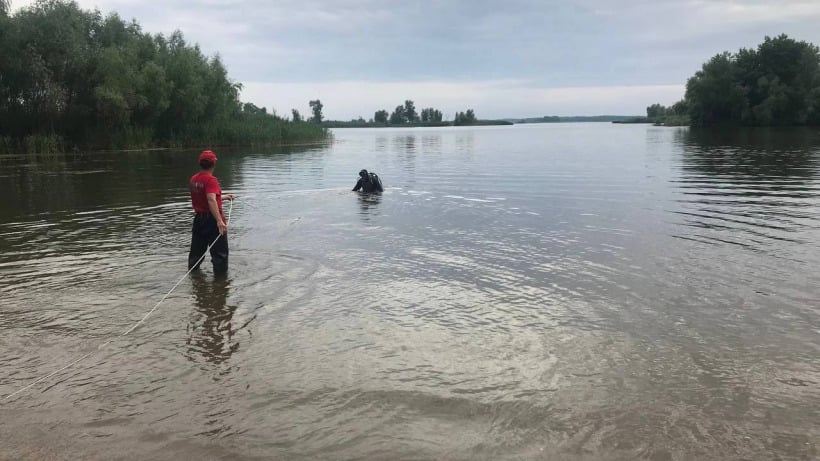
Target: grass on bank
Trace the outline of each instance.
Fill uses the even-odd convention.
[[[168,140],[157,141],[153,129],[142,127],[127,127],[120,132],[111,134],[106,142],[81,145],[66,142],[64,138],[56,134],[33,134],[20,139],[0,135],[0,154],[50,154],[74,151],[144,149],[161,148],[245,146],[268,146],[322,141],[329,138],[330,133],[327,128],[307,122],[293,122],[269,115],[261,114],[241,114],[237,117],[229,120],[207,122],[185,132],[173,133]]]

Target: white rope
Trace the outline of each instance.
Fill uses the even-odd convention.
[[[256,205],[249,201],[243,201],[243,205],[248,206],[254,209],[258,212],[271,218],[276,219],[280,219],[280,217],[273,214]],[[301,216],[294,219],[291,219],[288,223],[288,225],[292,225],[296,223],[301,220]]]
[[[197,261],[174,285],[160,300],[160,301],[137,322],[124,332],[117,336],[108,340],[97,347],[97,349],[90,352],[57,370],[4,397],[4,401],[29,389],[39,383],[49,379],[54,376],[80,362],[93,355],[101,350],[117,338],[125,336],[137,329],[153,313],[194,269],[199,266],[212,247],[222,236],[220,233],[208,246],[204,253]],[[232,212],[233,200],[231,200],[229,206],[227,220],[227,224],[230,224],[231,212]]]

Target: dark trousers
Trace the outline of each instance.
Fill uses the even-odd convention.
[[[204,254],[210,245],[219,235],[217,223],[213,216],[209,213],[197,213],[194,218],[192,229],[192,236],[190,249],[188,259],[188,269],[198,268],[204,259]],[[223,274],[227,272],[228,266],[228,238],[227,233],[221,236],[210,248],[211,260],[215,274]]]

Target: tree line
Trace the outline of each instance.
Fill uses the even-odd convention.
[[[403,105],[398,105],[389,116],[386,110],[379,110],[374,113],[373,121],[375,124],[388,125],[416,124],[423,123],[440,123],[443,119],[443,113],[437,109],[433,108],[426,108],[422,109],[421,114],[417,112],[414,101],[406,99]]]
[[[511,124],[511,122],[488,120],[478,120],[473,109],[468,109],[464,112],[457,112],[453,121],[444,121],[443,113],[438,109],[430,107],[422,109],[419,113],[413,100],[405,100],[404,104],[398,105],[391,113],[383,109],[375,111],[373,117],[367,120],[361,117],[347,121],[324,120],[322,112],[323,106],[320,100],[310,101],[312,115],[307,121],[297,109],[292,109],[292,120],[297,121],[305,121],[329,127],[376,127],[399,126],[443,126]]]
[[[669,124],[682,124],[687,122],[696,126],[723,125],[768,126],[820,125],[820,50],[813,44],[803,41],[797,41],[784,34],[773,38],[767,36],[756,49],[741,48],[737,53],[724,52],[712,57],[687,81],[684,99],[668,108],[657,104],[647,107],[647,116]]]
[[[306,120],[296,108],[292,109],[292,122],[307,122],[315,124],[321,124],[323,120],[323,115],[322,111],[324,106],[319,99],[309,101],[309,106],[311,110],[313,116]]]
[[[97,11],[84,11],[72,0],[39,0],[33,5],[10,15],[8,0],[0,0],[0,150],[21,150],[38,151],[71,148],[119,148],[130,147],[272,143],[323,138],[327,131],[319,127],[294,124],[275,114],[239,100],[241,84],[231,80],[220,56],[206,57],[198,46],[187,43],[180,31],[168,35],[144,33],[136,20],[126,22],[115,13],[104,17]]]

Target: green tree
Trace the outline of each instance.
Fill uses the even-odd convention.
[[[411,100],[406,100],[404,104],[404,112],[403,110],[404,117],[404,121],[408,123],[415,123],[419,121],[419,118],[415,108],[414,102]]]
[[[292,121],[295,122],[301,122],[303,121],[302,117],[300,113],[297,109],[292,109]]]
[[[745,114],[745,122],[749,124],[772,125],[780,124],[795,125],[805,124],[814,111],[817,101],[816,92],[820,86],[820,61],[817,47],[806,42],[798,42],[785,35],[781,35],[775,38],[766,37],[763,43],[758,46],[756,52],[738,53],[737,63],[743,76],[742,83],[747,90],[750,112]]]
[[[421,122],[441,122],[443,117],[442,113],[436,109],[432,108],[424,108],[421,113]]]
[[[751,125],[799,125],[820,123],[820,52],[815,45],[781,35],[774,38],[768,37],[755,49],[742,49],[734,54],[726,52],[711,58],[687,83],[685,105],[692,123],[698,125],[709,125],[719,123]]]
[[[715,56],[702,67],[693,77],[688,80],[686,87],[686,99],[690,108],[690,117],[693,124],[704,125],[719,123],[739,123],[744,112],[748,110],[744,89],[738,84],[737,77],[738,72],[732,55],[728,53],[722,53]]]
[[[388,123],[388,112],[385,110],[379,110],[374,113],[374,115],[373,119],[376,124],[380,124],[385,125]]]
[[[219,56],[206,57],[196,45],[189,45],[178,30],[169,36],[145,34],[136,21],[125,22],[116,13],[103,17],[98,11],[82,11],[75,2],[62,0],[39,0],[32,5],[8,15],[9,1],[0,3],[0,125],[3,137],[22,147],[30,138],[45,137],[60,140],[65,146],[112,147],[152,145],[209,144],[265,141],[293,136],[322,137],[326,132],[319,127],[294,129],[262,108],[239,103],[240,84],[231,80]]]
[[[259,107],[252,103],[244,103],[242,106],[242,112],[249,114],[267,114],[267,109],[264,107]]]
[[[389,122],[392,125],[397,125],[405,123],[406,119],[405,112],[405,106],[400,105],[395,108],[394,112],[390,115]]]
[[[680,116],[684,116],[688,114],[688,103],[684,100],[680,100],[671,106],[668,110],[671,114]]]
[[[476,124],[477,120],[473,109],[469,109],[465,112],[457,112],[454,119],[454,125],[467,125]]]
[[[647,107],[646,112],[648,118],[653,119],[661,118],[665,116],[667,112],[667,108],[660,104],[654,104]]]
[[[311,100],[309,103],[313,115],[310,120],[313,124],[314,123],[318,124],[322,122],[323,118],[322,110],[323,106],[320,100],[319,99],[315,100]]]

